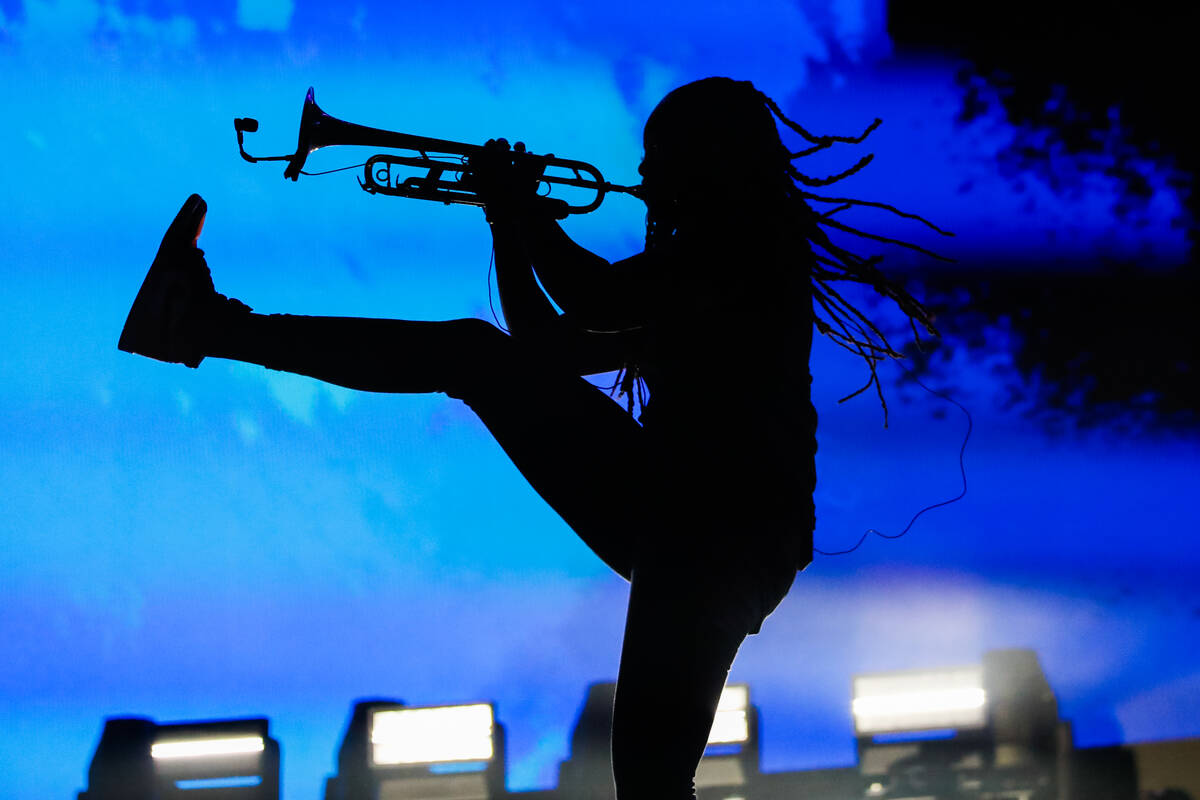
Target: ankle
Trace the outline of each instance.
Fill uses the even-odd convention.
[[[197,320],[196,341],[199,357],[228,357],[237,350],[237,343],[246,339],[252,312],[252,308],[236,299],[214,292]]]

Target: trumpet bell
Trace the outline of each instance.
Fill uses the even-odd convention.
[[[309,154],[318,147],[310,147],[310,143],[314,129],[319,123],[323,113],[315,101],[313,87],[309,87],[303,105],[296,152],[289,161],[284,174],[285,179],[297,180]]]

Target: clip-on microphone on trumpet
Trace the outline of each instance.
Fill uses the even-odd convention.
[[[291,161],[296,157],[293,155],[285,156],[255,157],[248,154],[244,148],[244,132],[252,133],[257,132],[259,125],[258,120],[251,118],[234,118],[234,125],[240,154],[247,162],[254,163],[262,161]]]

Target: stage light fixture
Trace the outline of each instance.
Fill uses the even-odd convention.
[[[754,794],[753,784],[759,775],[758,710],[750,701],[749,687],[745,684],[730,684],[722,691],[703,757],[698,766],[694,782],[701,800],[741,800]],[[611,764],[611,733],[616,684],[612,682],[599,682],[589,686],[571,738],[571,756],[559,765],[558,796],[586,800],[613,800],[615,796]]]
[[[385,798],[475,800],[487,800],[504,793],[505,771],[504,728],[496,719],[491,703],[412,707],[395,700],[362,700],[355,704],[338,756],[338,774],[326,780],[325,800],[381,800]]]
[[[749,693],[748,686],[744,684],[736,684],[725,687],[719,699],[717,710],[707,743],[709,745],[741,744],[747,742],[750,736],[749,721]]]
[[[455,762],[484,762],[492,759],[494,721],[491,705],[481,703],[455,706],[415,708],[375,708],[370,715],[371,760],[374,766],[433,764]]]
[[[570,757],[559,764],[558,775],[557,796],[574,800],[615,800],[615,790],[611,762],[611,736],[616,682],[597,682],[588,686],[583,704],[580,709],[570,740]]]
[[[202,797],[208,800],[279,800],[279,745],[269,735],[269,722],[264,718],[221,720],[158,724],[148,718],[121,717],[107,719],[89,769],[88,789],[78,794],[79,800],[173,800]]]
[[[231,758],[249,754],[260,753],[264,750],[264,741],[260,735],[232,737],[188,739],[190,738],[160,739],[151,746],[151,758],[167,761],[174,759],[227,757]]]
[[[725,687],[720,697],[704,755],[697,769],[695,785],[706,797],[715,796],[730,800],[738,796],[759,771],[758,722],[757,710],[750,702],[749,686],[745,684],[732,684]]]
[[[1066,724],[1058,719],[1056,701],[1033,650],[1016,649],[987,651],[978,665],[867,674],[853,677],[852,710],[857,744],[858,770],[870,797],[947,796],[1049,798],[1069,790],[1070,736]]]
[[[854,676],[852,708],[856,735],[860,736],[942,729],[980,729],[987,722],[987,696],[983,686],[983,674],[981,665],[944,669],[882,673]]]

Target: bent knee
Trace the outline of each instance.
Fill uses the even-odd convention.
[[[482,319],[476,318],[460,318],[439,323],[448,330],[458,346],[478,350],[503,348],[509,343],[510,337],[495,325]]]
[[[473,400],[491,395],[502,390],[504,385],[525,361],[512,338],[491,323],[477,318],[464,318],[444,322],[454,343],[450,357],[456,360],[452,373],[455,377],[446,388],[446,395],[466,401],[470,405]]]

